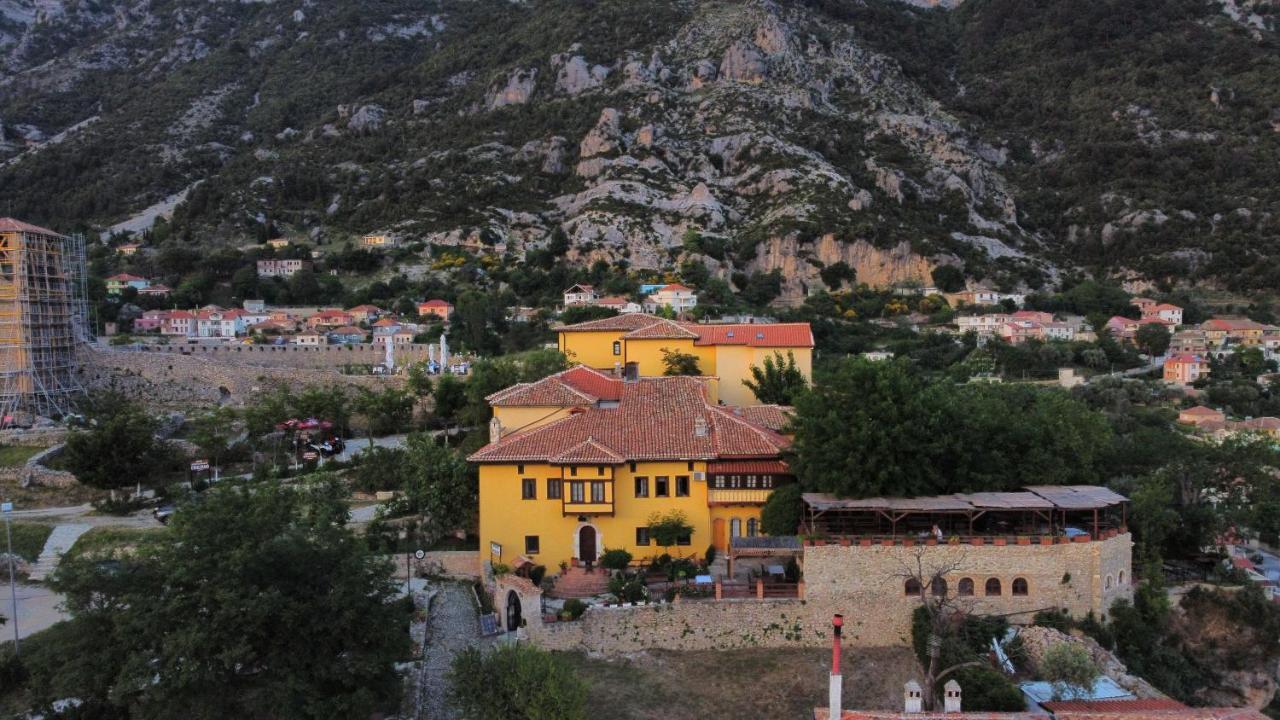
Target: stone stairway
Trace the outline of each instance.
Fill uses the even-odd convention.
[[[90,524],[67,524],[56,526],[48,538],[40,554],[29,575],[30,580],[43,581],[56,569],[63,553],[69,550],[79,537],[92,528]]]
[[[554,589],[550,594],[555,597],[562,598],[589,598],[607,592],[609,571],[597,567],[592,573],[587,573],[582,567],[570,567],[560,574],[556,581]]]
[[[720,579],[728,579],[728,563],[727,556],[722,553],[717,553],[715,560],[708,566],[708,572],[713,578]]]

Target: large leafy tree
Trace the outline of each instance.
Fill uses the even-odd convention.
[[[761,403],[783,405],[792,405],[796,397],[807,388],[807,381],[795,362],[794,352],[788,351],[785,358],[778,352],[764,358],[762,366],[752,366],[750,370],[752,378],[748,380],[743,380],[743,384],[750,389]]]
[[[679,350],[665,348],[661,350],[665,376],[696,376],[701,375],[698,359],[695,355],[683,352]]]
[[[512,720],[581,720],[586,717],[586,688],[563,661],[550,653],[527,645],[501,645],[487,652],[474,648],[467,648],[456,656],[449,674],[451,701],[464,720],[488,720],[492,718],[506,718]]]
[[[369,446],[373,448],[373,439],[375,435],[385,435],[406,430],[412,421],[414,402],[414,397],[409,391],[396,388],[389,388],[379,391],[361,387],[353,402],[356,411],[365,417]]]
[[[1168,350],[1171,340],[1171,332],[1161,323],[1147,323],[1140,326],[1136,332],[1134,338],[1135,344],[1146,354],[1153,357],[1162,355]]]
[[[63,452],[67,467],[84,484],[101,488],[131,486],[145,479],[163,463],[167,453],[165,446],[154,438],[158,423],[135,403],[114,392],[94,397],[87,406],[89,428],[70,433]]]
[[[478,509],[478,477],[461,452],[441,445],[433,436],[417,433],[408,438],[406,446],[404,492],[392,512],[422,515],[419,527],[427,542],[431,543],[456,530],[473,530]]]
[[[850,358],[819,377],[815,392],[802,394],[796,404],[795,469],[807,487],[848,496],[941,494],[951,492],[1018,489],[1029,481],[1049,484],[1098,482],[1111,433],[1104,416],[1060,391],[1026,385],[954,384],[948,381],[926,381],[902,362],[876,363]]]
[[[30,669],[42,703],[72,694],[101,709],[104,717],[157,718],[342,718],[365,717],[394,703],[400,687],[395,665],[409,650],[407,610],[393,600],[394,588],[388,563],[371,555],[346,527],[347,509],[331,480],[301,490],[270,486],[230,486],[209,492],[201,503],[182,508],[166,533],[109,556],[85,556],[64,561],[52,582],[66,596],[73,639],[61,661]],[[76,673],[74,688],[68,688],[68,667]]]

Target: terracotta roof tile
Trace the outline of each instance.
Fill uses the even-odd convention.
[[[670,322],[656,316],[636,313],[587,321],[562,327],[559,331],[633,331],[660,322]]]
[[[1175,700],[1166,698],[1146,698],[1141,699],[1079,700],[1055,701],[1041,703],[1042,707],[1051,712],[1089,712],[1122,713],[1178,710],[1187,710],[1187,706]]]
[[[654,317],[654,322],[627,333],[621,337],[628,339],[694,339],[696,344],[700,336],[695,330],[670,320]]]
[[[25,232],[63,237],[60,234],[48,229],[18,220],[11,217],[2,217],[0,220],[0,232]]]
[[[753,347],[814,347],[814,339],[809,323],[730,324],[701,324],[685,323],[684,327],[697,333],[699,336],[694,345],[745,345]]]
[[[754,406],[744,406],[737,409],[742,416],[755,424],[780,432],[788,426],[792,418],[793,408],[787,406],[773,405],[756,405]]]
[[[684,460],[729,458],[776,459],[789,442],[785,437],[733,415],[730,410],[712,406],[707,402],[704,381],[691,377],[660,377],[623,383],[618,407],[590,407],[560,420],[509,436],[486,446],[470,456],[473,462],[548,462],[589,440],[627,460]]]
[[[625,457],[596,441],[590,435],[586,440],[549,459],[554,464],[619,464],[625,461]]]

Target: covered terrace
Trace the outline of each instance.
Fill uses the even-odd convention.
[[[979,538],[1046,536],[1097,540],[1125,530],[1127,522],[1127,498],[1101,486],[1026,486],[1023,491],[967,493],[927,497],[841,499],[829,494],[805,493],[803,499],[806,506],[802,532],[817,536],[853,537],[888,540],[915,539],[926,541]]]

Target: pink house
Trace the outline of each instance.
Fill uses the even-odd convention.
[[[1167,382],[1183,385],[1188,385],[1209,374],[1209,363],[1203,356],[1188,354],[1178,354],[1169,358],[1163,366],[1163,379]]]

